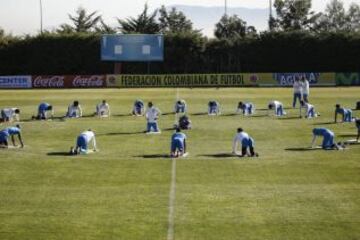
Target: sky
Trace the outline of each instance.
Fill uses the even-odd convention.
[[[98,11],[103,17],[106,23],[112,25],[116,25],[116,18],[125,18],[131,16],[137,16],[142,10],[146,1],[144,0],[55,0],[41,0],[43,5],[43,23],[44,29],[51,30],[63,23],[69,23],[68,13],[73,14],[78,7],[81,6],[90,11]],[[40,0],[0,0],[0,27],[4,29],[7,33],[11,33],[15,35],[34,34],[40,31],[40,9],[39,4]],[[155,9],[163,5],[167,6],[176,5],[218,6],[224,6],[225,0],[147,0],[150,9]],[[228,7],[264,8],[268,8],[269,0],[227,0]],[[320,11],[324,10],[326,5],[331,0],[313,0],[313,10]],[[347,8],[351,2],[360,4],[360,0],[343,0]],[[197,28],[203,28],[200,26],[194,26]]]

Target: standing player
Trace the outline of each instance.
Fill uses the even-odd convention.
[[[302,84],[299,80],[297,76],[295,76],[295,78],[293,86],[293,108],[297,107],[296,106],[297,99],[299,100],[299,104],[302,96]]]
[[[1,121],[4,122],[8,122],[19,121],[20,119],[20,109],[18,108],[5,108],[1,110]]]
[[[209,101],[208,106],[208,115],[219,115],[220,113],[220,105],[217,101],[211,100],[213,101]]]
[[[147,128],[146,132],[149,133],[160,133],[161,131],[159,130],[157,121],[159,117],[161,114],[160,110],[158,108],[154,107],[152,102],[149,102],[148,104],[148,108],[145,115],[147,122]]]
[[[179,100],[175,103],[175,107],[174,108],[175,113],[186,113],[187,109],[187,105],[185,101],[186,100],[181,100],[183,99]]]
[[[96,144],[95,134],[90,128],[89,130],[82,132],[77,138],[76,145],[75,149],[71,147],[70,154],[74,155],[79,154],[87,154],[88,152],[88,145],[89,145],[91,141],[93,145],[93,150],[94,152],[97,151]]]
[[[181,132],[180,128],[176,128],[176,132],[172,135],[171,140],[171,154],[170,152],[171,157],[178,157],[185,156],[186,154],[186,136],[185,134]]]
[[[236,154],[238,145],[238,143],[240,143],[242,148],[240,157],[243,157],[248,156],[253,157],[258,156],[254,149],[254,140],[245,132],[244,132],[242,128],[238,128],[237,131],[237,133],[233,140],[233,144],[232,153],[235,154]],[[248,151],[249,149],[249,153]]]
[[[352,120],[352,111],[351,109],[347,109],[340,106],[340,104],[336,104],[335,115],[335,123],[337,123],[337,116],[338,114],[342,115],[342,121],[345,122],[351,122]]]
[[[306,77],[307,76],[303,76],[301,79],[302,93],[302,99],[304,102],[308,102],[308,98],[310,91],[310,86],[309,82]]]
[[[15,127],[9,127],[4,129],[0,131],[0,148],[8,148],[8,139],[10,136],[14,147],[16,147],[15,139],[15,135],[17,135],[22,149],[24,146],[23,141],[22,141],[20,125],[16,125]]]
[[[49,104],[49,103],[43,102],[45,103],[41,103],[38,107],[38,113],[36,117],[34,116],[33,115],[33,119],[44,120],[48,119],[48,117],[47,113],[49,112],[51,113],[51,117],[53,117],[53,109],[52,105]]]
[[[145,111],[144,106],[144,104],[142,100],[137,99],[134,103],[133,110],[132,109],[132,114],[135,116],[143,116]]]
[[[270,110],[274,109],[275,116],[281,116],[286,115],[286,112],[284,111],[283,104],[281,102],[274,100],[275,101],[271,101],[268,105],[268,109]],[[268,113],[269,115],[269,112]]]
[[[96,115],[99,117],[110,117],[110,109],[109,104],[105,101],[107,100],[103,100],[101,104],[100,102],[96,107]]]
[[[334,141],[335,134],[330,130],[326,128],[314,128],[313,131],[313,138],[311,146],[312,146],[313,149],[315,146],[315,141],[318,136],[319,136],[323,137],[322,148],[325,150],[334,150],[332,149],[340,150],[341,148],[341,147],[337,145]]]
[[[356,119],[355,124],[356,122],[357,132],[357,137],[356,141],[358,142],[360,137],[360,119]]]
[[[301,100],[300,113],[300,117],[302,117],[302,109],[305,109],[305,118],[313,118],[319,116],[319,114],[315,112],[315,107],[307,102],[306,102],[303,100]]]
[[[73,118],[77,118],[82,117],[82,110],[81,106],[78,101],[74,101],[70,106],[69,104],[68,110],[66,116],[66,117]]]
[[[240,101],[238,104],[237,113],[241,113],[246,116],[249,115],[255,114],[254,113],[255,107],[253,103],[244,103]]]

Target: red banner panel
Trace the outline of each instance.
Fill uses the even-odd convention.
[[[106,86],[106,75],[39,75],[37,76],[32,76],[32,84],[33,88],[102,88]]]

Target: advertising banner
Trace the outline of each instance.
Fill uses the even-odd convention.
[[[142,87],[234,87],[253,86],[257,86],[259,81],[261,81],[260,77],[256,74],[177,74],[173,74],[169,75],[107,75],[107,87],[133,88]]]
[[[106,83],[106,75],[55,75],[51,76],[43,75],[33,76],[32,81],[33,88],[100,88],[105,87]]]
[[[0,76],[0,89],[3,88],[3,89],[18,88],[30,88],[32,87],[31,76]]]
[[[306,78],[310,83],[312,85],[317,85],[321,86],[322,85],[326,86],[327,85],[332,86],[330,85],[335,85],[335,73],[328,73],[308,72],[298,72],[294,73],[275,73],[273,74],[273,78],[277,83],[280,86],[292,86],[294,82],[295,79],[301,79],[302,77],[306,77]]]
[[[360,84],[360,72],[358,73],[336,73],[336,85],[341,86],[355,86],[355,85],[359,86]]]

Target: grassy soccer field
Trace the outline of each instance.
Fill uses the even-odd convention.
[[[289,108],[292,100],[292,89],[248,89],[179,89],[179,96],[187,101],[194,130],[187,131],[189,158],[176,160],[176,191],[174,203],[174,239],[180,240],[285,239],[360,239],[360,145],[353,145],[346,151],[301,150],[310,146],[312,138],[311,131],[314,127],[327,127],[334,131],[338,141],[356,138],[355,123],[333,124],[334,105],[338,102],[347,107],[354,108],[359,98],[360,88],[322,88],[312,89],[310,101],[322,115],[318,119],[298,119],[298,109],[287,109],[288,115],[281,118],[267,117],[265,109],[269,101],[275,99],[280,100]],[[172,175],[172,160],[162,156],[169,154],[171,130],[174,122],[173,107],[177,89],[140,89],[130,90],[106,89],[92,90],[0,91],[0,107],[17,106],[21,108],[22,127],[25,149],[0,150],[0,239],[127,239],[167,239],[169,227],[169,197]],[[27,121],[36,111],[37,105],[44,100],[54,105],[56,116],[62,116],[66,111],[67,105],[74,100],[79,100],[86,116],[92,114],[97,103],[106,98],[111,106],[113,117],[106,119],[87,117],[80,119],[44,121]],[[136,97],[147,101],[151,100],[165,113],[158,122],[162,130],[162,135],[146,135],[142,133],[146,123],[144,118],[128,116]],[[256,140],[256,151],[260,154],[259,158],[237,158],[228,156],[237,127],[242,127]],[[96,132],[100,152],[84,156],[66,156],[77,135],[90,127]],[[233,116],[238,100],[250,101],[256,104],[256,117]],[[211,99],[217,99],[222,105],[222,116],[210,117],[203,114],[207,109],[207,102]],[[360,117],[360,111],[354,111],[355,116]],[[1,129],[8,125],[2,124]]]

